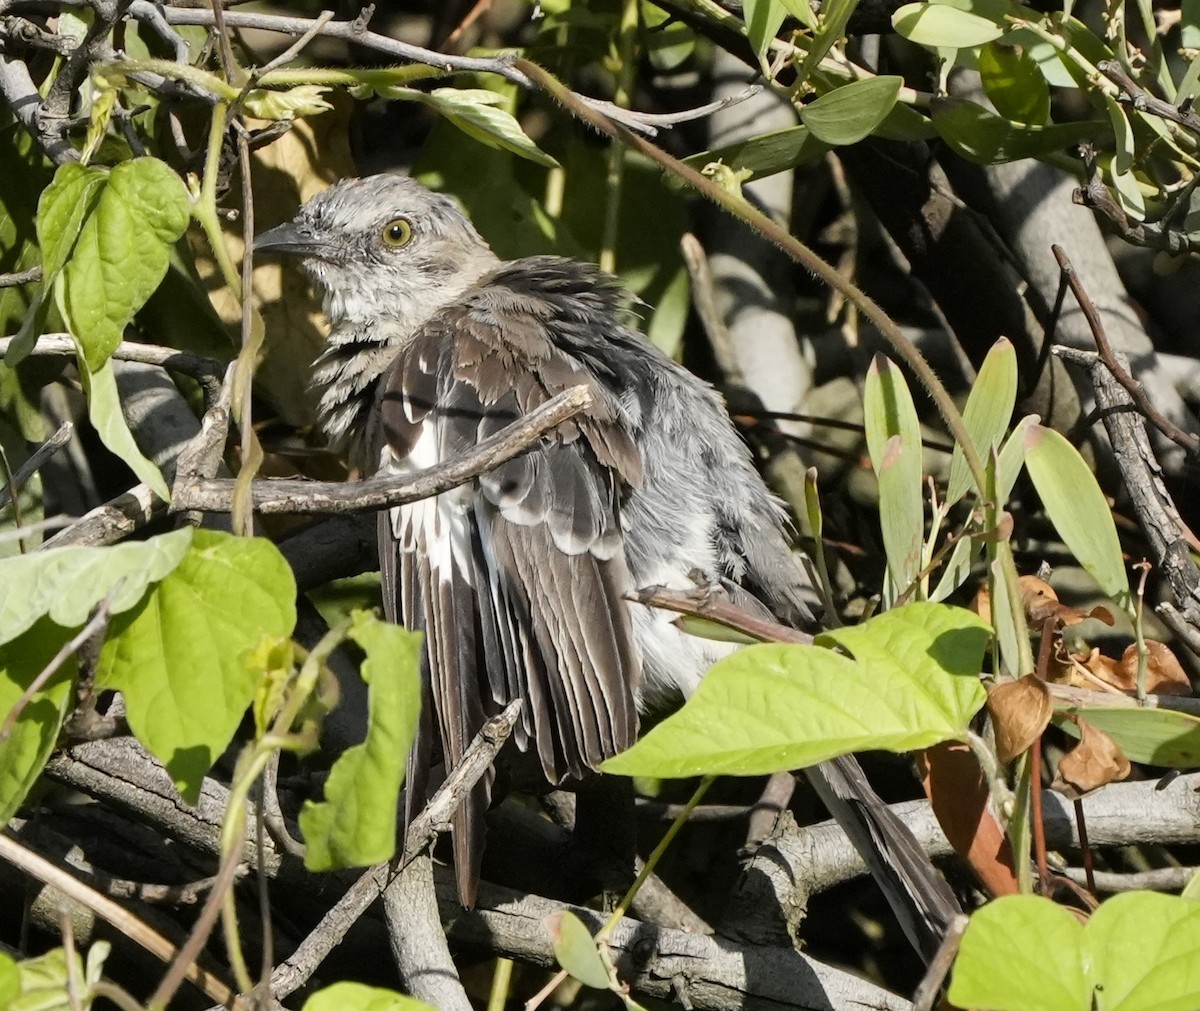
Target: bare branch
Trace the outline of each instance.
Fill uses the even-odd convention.
[[[58,165],[78,160],[78,152],[60,135],[43,127],[40,114],[41,106],[41,97],[24,63],[0,54],[0,95],[18,119],[52,161]]]
[[[828,1008],[867,1008],[891,1011],[909,1010],[910,1002],[863,980],[811,958],[789,946],[744,945],[720,937],[697,935],[658,927],[626,918],[615,927],[607,942],[621,979],[637,992],[662,999],[682,1001],[697,1011],[732,1011],[750,1007],[789,1009]],[[439,901],[450,940],[465,946],[549,968],[556,966],[551,938],[545,924],[546,917],[567,909],[582,920],[594,934],[605,920],[598,912],[485,884],[480,887],[479,907],[465,912],[458,903],[452,879],[442,873],[436,878]]]
[[[49,439],[42,443],[16,471],[13,475],[12,485],[0,489],[0,510],[16,495],[19,495],[21,487],[61,448],[68,442],[74,431],[74,424],[64,421]]]
[[[250,489],[255,511],[263,515],[337,513],[377,510],[434,496],[461,485],[525,451],[550,430],[587,408],[594,398],[586,386],[578,386],[561,393],[463,455],[414,474],[375,477],[356,483],[267,480],[255,482]],[[174,490],[171,511],[227,512],[231,509],[234,480],[191,480],[183,479]]]
[[[167,505],[144,484],[138,484],[126,492],[91,510],[44,543],[41,550],[69,546],[101,546],[117,543],[148,524],[155,518],[166,513]]]
[[[158,366],[193,378],[201,385],[207,403],[219,396],[221,379],[226,367],[216,360],[161,346],[125,341],[118,345],[110,357],[117,361],[126,361]],[[74,339],[67,332],[40,335],[30,353],[36,355],[75,357],[77,349]],[[0,359],[6,354],[15,337],[0,338]]]
[[[0,274],[0,288],[12,287],[35,282],[41,279],[42,269],[40,265],[21,271],[4,274]]]
[[[365,872],[325,915],[317,926],[286,960],[277,967],[272,975],[272,992],[279,998],[287,997],[307,981],[350,928],[385,889],[390,887],[389,882],[439,833],[448,829],[452,815],[468,792],[489,767],[512,731],[521,707],[520,700],[512,703],[498,716],[489,721],[475,738],[462,760],[410,826],[405,839],[404,851],[397,865],[379,864]]]

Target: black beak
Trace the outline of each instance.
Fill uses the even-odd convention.
[[[308,230],[292,222],[287,222],[258,235],[253,242],[254,253],[281,253],[321,259],[333,259],[334,251],[329,243],[316,237]]]

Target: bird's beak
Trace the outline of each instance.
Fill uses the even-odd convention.
[[[254,253],[281,253],[321,259],[332,259],[334,252],[331,244],[316,237],[309,231],[293,222],[287,222],[258,235],[253,242]]]

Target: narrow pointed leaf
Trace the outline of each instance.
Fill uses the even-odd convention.
[[[1113,601],[1124,607],[1129,607],[1128,583],[1120,546],[1110,508],[1090,468],[1070,442],[1059,433],[1036,424],[1027,430],[1025,440],[1026,468],[1059,535],[1079,562]]]
[[[898,8],[892,16],[892,23],[898,33],[913,42],[927,47],[955,49],[976,47],[997,39],[1004,34],[1005,28],[980,15],[945,4],[946,3],[910,3]]]
[[[459,129],[476,140],[488,146],[508,151],[525,159],[547,167],[558,167],[558,161],[541,150],[524,132],[512,114],[500,107],[505,101],[504,95],[484,89],[460,89],[447,87],[435,89],[428,93],[406,88],[386,88],[386,97],[420,102],[433,108]]]
[[[974,102],[955,98],[934,98],[930,107],[933,124],[941,138],[959,155],[978,164],[989,165],[1045,156],[1073,148],[1081,142],[1095,137],[1099,131],[1096,123],[1085,121],[1039,126],[1031,126],[1011,121],[995,114]]]
[[[170,491],[158,467],[143,454],[128,426],[122,410],[111,361],[105,360],[96,371],[88,371],[85,364],[81,361],[81,372],[87,394],[89,419],[105,446],[125,463],[162,501],[170,501]]]
[[[869,455],[879,483],[881,528],[887,560],[890,583],[889,600],[893,600],[914,583],[920,570],[924,532],[922,446],[919,423],[911,395],[899,369],[881,354],[871,363],[864,390],[864,424]]]
[[[609,972],[597,949],[597,943],[586,926],[570,910],[550,916],[548,926],[553,942],[556,959],[561,967],[576,980],[596,989],[607,989],[610,985]]]
[[[858,4],[858,0],[830,0],[822,4],[817,30],[812,43],[799,71],[798,76],[800,80],[806,80],[835,45],[843,39],[848,22]]]
[[[971,389],[963,414],[963,420],[979,458],[986,459],[994,449],[998,449],[1011,420],[1017,394],[1017,367],[1015,350],[1009,340],[1002,338],[990,350]],[[947,505],[955,504],[966,494],[971,482],[971,476],[961,447],[956,444],[952,456],[946,494]]]
[[[762,58],[774,40],[788,12],[783,3],[778,0],[744,0],[743,9],[747,37],[756,55]]]
[[[1192,769],[1200,765],[1200,719],[1190,714],[1161,708],[1082,706],[1069,708],[1064,711],[1078,715],[1113,738],[1131,761],[1162,767]],[[1059,721],[1063,730],[1078,738],[1078,730],[1070,721]]]
[[[852,82],[835,89],[800,109],[801,120],[817,139],[831,146],[854,144],[870,135],[887,117],[895,105],[903,80],[894,76],[881,76]]]

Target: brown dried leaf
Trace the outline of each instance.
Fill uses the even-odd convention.
[[[1173,651],[1166,644],[1153,640],[1145,640],[1148,653],[1147,663],[1146,690],[1149,694],[1172,695],[1192,695],[1190,681]],[[1120,686],[1128,691],[1136,691],[1138,663],[1136,643],[1127,647],[1119,667],[1126,684]]]
[[[1045,581],[1035,576],[1028,575],[1019,577],[1018,581],[1022,602],[1031,625],[1038,628],[1048,618],[1056,618],[1065,626],[1077,624],[1090,618],[1094,618],[1111,627],[1115,623],[1111,612],[1103,606],[1098,606],[1086,612],[1061,603],[1055,590]]]
[[[1008,763],[1024,752],[1038,739],[1049,723],[1053,708],[1051,697],[1044,684],[1035,675],[1029,674],[1017,680],[1000,684],[989,691],[986,704],[994,724],[997,753],[1001,762]]]
[[[1113,738],[1081,717],[1077,722],[1081,733],[1081,742],[1061,759],[1051,787],[1074,801],[1110,782],[1126,779],[1131,770],[1130,763]]]

